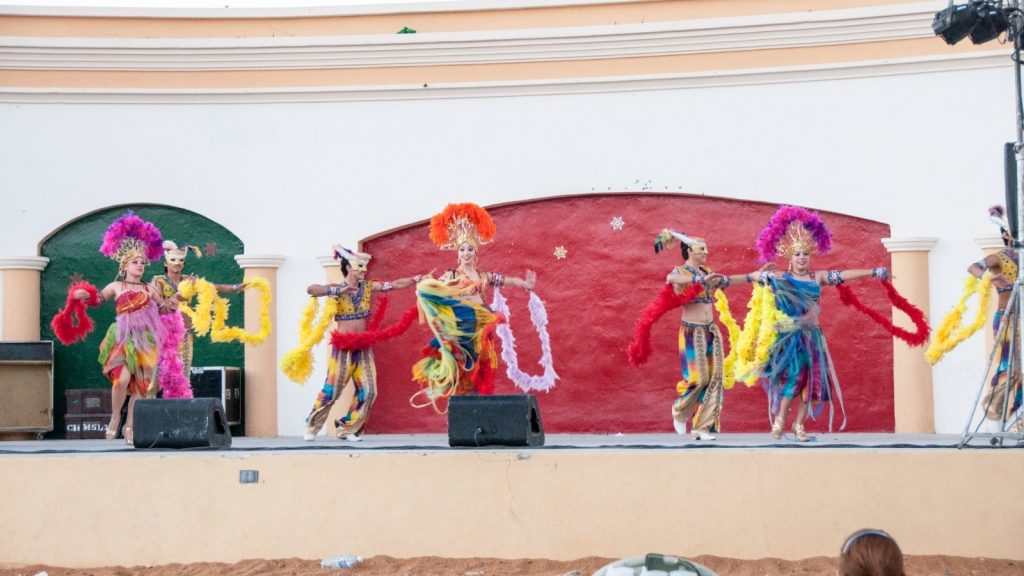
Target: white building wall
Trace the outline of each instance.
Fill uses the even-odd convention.
[[[279,271],[278,350],[292,348],[305,286],[324,278],[316,259],[336,241],[349,242],[430,216],[450,200],[487,204],[557,195],[626,190],[674,191],[806,206],[889,222],[894,237],[934,236],[940,239],[931,255],[932,323],[937,324],[959,296],[966,266],[981,256],[974,237],[994,231],[985,218],[985,207],[1002,201],[1002,143],[1014,139],[1012,68],[1006,68],[747,86],[541,96],[289,104],[0,104],[0,188],[4,201],[0,240],[0,257],[34,255],[42,237],[79,215],[111,204],[161,202],[200,212],[237,233],[250,254],[282,254],[288,259]],[[976,393],[984,356],[981,335],[960,346],[935,368],[936,426],[939,432],[959,432]],[[318,386],[296,387],[280,376],[279,429],[283,435],[296,435]],[[323,380],[322,361],[310,381]]]

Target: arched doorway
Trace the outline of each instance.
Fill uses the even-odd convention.
[[[219,224],[195,212],[171,206],[144,204],[108,207],[76,218],[53,232],[40,243],[40,254],[51,260],[41,276],[41,338],[57,341],[49,325],[54,314],[65,304],[69,284],[78,279],[84,279],[100,287],[113,280],[118,266],[98,252],[103,235],[110,223],[129,210],[133,210],[141,217],[157,225],[165,239],[173,240],[180,245],[188,244],[197,245],[203,252],[203,258],[189,257],[185,271],[221,283],[236,283],[242,281],[243,273],[234,260],[234,256],[243,253],[243,244],[237,236]],[[107,327],[114,319],[113,306],[107,305],[89,310],[97,329],[84,340],[70,346],[55,345],[54,356],[54,437],[63,437],[65,432],[66,390],[73,389],[110,387],[110,383],[103,375],[97,362],[97,350]],[[244,366],[244,346],[238,343],[213,344],[206,338],[196,338],[193,366]],[[243,317],[243,297],[232,294],[229,298],[232,322],[240,322]],[[148,280],[164,271],[161,261],[148,266],[144,279]]]

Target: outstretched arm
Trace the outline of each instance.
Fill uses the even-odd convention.
[[[432,277],[435,269],[432,269],[430,272],[409,277],[402,278],[391,281],[380,282],[376,281],[372,282],[372,290],[377,291],[388,291],[398,289],[402,289],[414,286],[424,278],[427,277]]]
[[[827,270],[823,278],[823,283],[834,286],[839,285],[845,282],[867,278],[886,280],[890,279],[890,273],[888,267],[877,267],[870,269],[832,270]]]
[[[491,272],[488,276],[489,283],[496,286],[507,285],[521,288],[528,291],[532,291],[536,283],[536,274],[531,270],[527,270],[523,279],[516,277],[503,275]]]
[[[314,297],[331,296],[339,296],[342,294],[352,291],[354,287],[347,284],[347,283],[343,281],[339,284],[333,284],[323,285],[315,284],[307,287],[307,294],[308,294]]]
[[[995,253],[987,256],[983,259],[971,264],[967,269],[970,274],[979,279],[987,271],[991,271],[993,275],[991,280],[993,285],[999,288],[1009,285],[1009,283],[1002,271],[1001,263],[999,257]]]
[[[767,263],[758,270],[752,273],[734,275],[712,274],[707,277],[708,283],[712,286],[718,288],[723,289],[733,284],[738,284],[751,283],[763,281],[770,277],[773,277],[774,263]]]

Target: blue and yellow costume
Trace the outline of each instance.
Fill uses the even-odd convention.
[[[495,344],[495,327],[504,319],[476,300],[482,299],[488,286],[500,284],[501,275],[481,272],[479,280],[474,280],[452,269],[439,280],[427,278],[418,283],[416,290],[421,317],[427,322],[434,336],[423,351],[423,358],[414,365],[412,371],[413,379],[424,387],[410,400],[416,408],[435,404],[438,398],[471,393],[492,394],[494,390],[494,372],[497,366],[497,356]],[[426,396],[426,401],[416,400],[421,395]]]
[[[769,398],[769,411],[772,419],[777,418],[782,398],[802,397],[807,401],[812,418],[819,416],[825,402],[830,406],[830,430],[833,412],[832,401],[837,397],[842,408],[841,394],[832,361],[818,319],[820,311],[819,303],[821,288],[817,281],[800,279],[786,273],[769,280],[775,295],[776,308],[786,316],[777,325],[777,338],[770,350],[768,362],[763,368],[764,386]]]

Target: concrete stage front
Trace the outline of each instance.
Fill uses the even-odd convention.
[[[233,562],[253,558],[318,558],[345,553],[364,555],[573,559],[588,556],[624,557],[655,551],[690,556],[704,554],[740,558],[836,556],[844,536],[862,527],[880,527],[892,532],[907,555],[934,554],[1024,560],[1024,502],[1019,487],[1024,474],[1024,451],[1011,442],[997,449],[982,438],[957,451],[959,437],[938,435],[818,434],[812,443],[774,442],[766,435],[721,434],[714,442],[697,442],[671,434],[643,435],[549,435],[544,448],[449,448],[443,435],[371,435],[358,444],[322,437],[311,443],[295,438],[236,438],[231,450],[138,450],[113,441],[61,440],[0,443],[0,563],[10,566],[42,563],[69,567],[153,565],[205,561]],[[250,470],[259,475],[255,483],[239,482]]]

